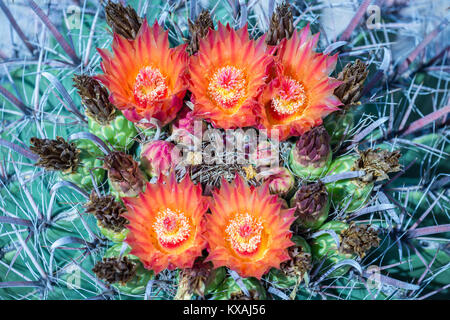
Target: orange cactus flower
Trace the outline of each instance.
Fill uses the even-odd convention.
[[[164,31],[157,23],[150,27],[145,19],[134,41],[129,40],[115,33],[112,48],[113,53],[102,49],[97,49],[102,57],[101,68],[105,74],[96,76],[110,91],[110,99],[113,104],[122,111],[126,118],[140,126],[146,128],[154,126],[150,121],[154,118],[160,121],[163,126],[173,120],[182,106],[184,97],[188,86],[188,56],[185,50],[185,45],[174,48],[169,48],[168,31]]]
[[[148,183],[145,191],[136,198],[121,198],[129,211],[124,215],[129,221],[127,227],[130,231],[125,241],[132,247],[131,253],[139,258],[146,268],[158,273],[167,268],[172,269],[177,268],[191,268],[195,260],[206,246],[206,242],[204,238],[205,222],[205,214],[208,207],[207,201],[202,195],[201,185],[194,185],[189,176],[185,176],[181,182],[177,183],[175,176],[173,172],[169,177],[161,176],[157,184]]]
[[[319,34],[311,36],[309,25],[299,32],[295,31],[293,35],[289,40],[285,39],[280,43],[277,59],[277,70],[278,76],[271,81],[265,88],[261,96],[260,111],[261,117],[260,126],[269,129],[278,129],[278,135],[281,142],[291,136],[297,136],[322,123],[322,118],[339,108],[336,107],[342,104],[338,98],[334,96],[333,91],[341,82],[328,76],[336,66],[337,55],[331,56],[315,52]]]
[[[264,42],[264,36],[257,40],[250,40],[247,29],[247,25],[238,30],[234,30],[229,25],[225,26],[218,22],[218,30],[210,30],[207,36],[200,41],[198,54],[191,56],[189,64],[190,74],[190,88],[195,116],[205,119],[213,123],[215,127],[227,129],[257,125],[257,118],[254,113],[255,105],[267,78],[267,69],[273,61],[271,53],[274,49],[268,49]]]
[[[209,246],[209,252],[208,261],[212,261],[215,267],[224,266],[236,271],[243,277],[254,277],[259,278],[273,267],[279,268],[281,262],[289,259],[287,248],[292,246],[290,226],[294,220],[293,209],[281,210],[281,203],[276,195],[270,195],[267,185],[256,188],[247,186],[241,177],[237,175],[234,184],[228,184],[224,179],[220,190],[214,192],[212,202],[210,206],[212,214],[207,216],[207,231],[206,235]]]

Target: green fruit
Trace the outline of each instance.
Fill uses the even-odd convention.
[[[145,269],[143,265],[137,257],[133,255],[129,254],[132,248],[128,247],[125,251],[123,256],[126,256],[128,259],[137,264],[136,275],[131,279],[124,285],[117,283],[113,284],[114,287],[119,290],[123,294],[138,295],[144,293],[148,282],[154,278],[154,274],[153,271]],[[108,258],[115,257],[119,257],[122,246],[122,244],[117,244],[107,250],[104,257]]]
[[[294,160],[294,148],[292,148],[289,157],[289,166],[293,173],[297,176],[303,179],[312,180],[316,180],[324,176],[327,171],[330,164],[332,160],[332,156],[331,151],[326,159],[324,166],[316,167],[313,165],[304,166]]]
[[[120,242],[124,241],[129,232],[130,231],[126,228],[125,227],[122,231],[118,232],[115,231],[104,227],[97,221],[97,226],[102,234],[109,240],[116,243],[120,243]]]
[[[326,233],[315,238],[310,242],[311,248],[312,257],[314,262],[319,262],[326,257],[326,259],[322,267],[325,271],[335,264],[340,262],[346,259],[350,259],[355,257],[355,255],[341,253],[338,249],[334,238],[330,234]],[[342,222],[336,221],[330,221],[318,229],[318,231],[323,230],[332,230],[339,236],[341,232],[348,228],[348,224]],[[332,272],[329,276],[341,276],[347,273],[350,267],[348,266],[344,266]]]
[[[363,207],[367,201],[373,189],[374,184],[372,183],[364,184],[358,181],[356,177],[352,179],[347,179],[325,184],[329,195],[335,207],[339,206],[342,207],[348,206],[346,210],[347,213],[353,212]],[[354,163],[359,157],[352,155],[346,155],[333,161],[328,172],[329,175],[339,174],[345,172],[350,172]]]
[[[330,144],[335,145],[346,139],[344,135],[346,131],[347,135],[354,126],[354,116],[352,112],[347,112],[343,114],[337,112],[333,112],[325,118],[323,124],[330,136]]]
[[[124,117],[121,112],[118,111],[116,116],[109,124],[105,125],[100,124],[90,117],[88,117],[88,121],[89,131],[102,139],[102,140],[107,141],[116,149],[119,151],[127,151],[132,147],[134,143],[134,139],[137,134],[137,130],[132,122],[131,122]]]
[[[219,267],[219,268],[212,270],[210,275],[206,283],[205,288],[204,294],[206,295],[211,293],[215,290],[216,290],[219,285],[223,282],[226,276],[226,268],[224,267]]]
[[[88,140],[83,139],[76,142],[77,148],[81,150],[80,155],[80,163],[75,173],[64,173],[60,172],[60,175],[63,180],[67,180],[87,190],[93,189],[93,185],[90,172],[90,168],[92,170],[92,174],[97,185],[100,185],[103,181],[105,175],[105,171],[102,167],[102,160],[99,159],[104,155],[97,146],[92,142]]]
[[[241,289],[234,279],[228,276],[222,283],[215,291],[212,300],[230,300],[233,295],[239,295],[243,294]],[[250,278],[241,278],[248,291],[253,295],[258,296],[258,300],[263,300],[267,299],[266,291],[265,290],[258,279],[252,277]]]

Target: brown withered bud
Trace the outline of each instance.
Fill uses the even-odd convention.
[[[331,151],[330,146],[330,139],[329,135],[323,125],[321,125],[313,128],[307,132],[300,136],[297,142],[293,151],[293,160],[301,165],[306,167],[311,165],[317,168],[319,167],[323,167],[328,160]]]
[[[288,253],[291,259],[281,263],[280,266],[281,271],[288,277],[302,277],[306,273],[312,268],[312,258],[310,253],[305,252],[301,246],[293,246],[288,249]]]
[[[106,16],[106,20],[108,24],[112,29],[113,32],[118,34],[130,40],[135,39],[142,24],[142,20],[137,14],[135,10],[129,5],[125,7],[119,2],[115,3],[109,0],[105,8]]]
[[[369,149],[362,151],[358,151],[360,157],[356,160],[352,169],[354,171],[365,170],[365,175],[358,180],[364,183],[370,183],[376,181],[381,181],[389,178],[388,173],[401,171],[401,165],[399,164],[399,160],[401,155],[400,151],[396,150],[392,152],[378,148],[376,149]]]
[[[129,222],[122,214],[126,212],[126,210],[120,202],[116,201],[114,196],[110,195],[102,196],[98,196],[96,192],[92,191],[89,201],[85,204],[86,212],[94,215],[101,225],[106,228],[118,232],[122,231]]]
[[[30,140],[30,150],[39,156],[39,160],[34,165],[42,167],[48,170],[61,171],[64,173],[75,173],[80,163],[80,157],[79,155],[81,151],[77,148],[75,143],[68,143],[61,137],[56,137],[56,139],[41,139],[33,136]]]
[[[291,7],[287,1],[277,6],[276,10],[273,14],[271,18],[269,29],[265,40],[268,45],[272,45],[274,46],[279,44],[281,40],[285,38],[289,39],[294,32],[293,19],[293,15]]]
[[[203,10],[198,16],[194,23],[188,18],[188,22],[190,37],[187,48],[188,55],[192,55],[198,51],[199,47],[199,43],[200,39],[204,38],[208,33],[209,29],[214,29],[214,25],[209,10]]]
[[[353,63],[348,63],[344,68],[338,75],[337,80],[344,82],[334,90],[334,95],[337,96],[344,105],[343,108],[347,108],[358,103],[359,100],[364,87],[364,83],[366,79],[368,74],[367,65],[360,60],[358,59]]]
[[[92,270],[100,280],[101,279],[111,284],[120,282],[118,283],[124,284],[130,280],[135,276],[136,272],[137,265],[131,261],[126,257],[121,258],[123,259],[113,258],[103,258],[103,261],[98,261]]]
[[[81,98],[83,103],[86,107],[86,114],[97,122],[102,125],[108,125],[115,117],[116,108],[114,106],[109,100],[109,95],[105,87],[102,86],[99,81],[88,75],[74,75],[73,79],[74,85],[77,89],[77,91]]]
[[[194,294],[200,297],[204,297],[207,282],[211,274],[213,267],[210,262],[205,262],[200,260],[196,260],[192,268],[187,268],[180,270],[179,275],[180,279],[177,292],[175,299],[178,300],[190,300]]]
[[[362,259],[368,251],[373,247],[378,247],[380,243],[380,239],[378,237],[378,232],[369,225],[356,225],[353,221],[346,230],[342,231],[340,235],[341,239],[340,252],[347,254],[356,254]]]
[[[249,294],[249,296],[246,295],[242,292],[236,293],[232,293],[230,296],[230,300],[262,300],[261,293],[256,290],[248,290]]]
[[[327,218],[330,204],[329,197],[326,189],[324,183],[319,180],[318,182],[301,186],[297,191],[291,201],[291,206],[296,209],[294,215],[297,217],[296,222],[305,229],[315,229],[321,226]]]
[[[114,189],[123,197],[131,197],[135,196],[141,192],[144,186],[144,176],[139,168],[139,164],[134,160],[132,156],[123,152],[115,151],[107,155],[104,159],[104,167],[108,172],[108,178]]]

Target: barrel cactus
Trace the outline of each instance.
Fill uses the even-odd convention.
[[[78,16],[67,14],[80,1],[25,1],[26,5],[0,0],[7,36],[1,38],[0,108],[0,299],[132,299],[175,300],[435,299],[449,298],[449,173],[447,59],[445,0],[433,1],[444,9],[431,12],[413,1],[379,1],[382,22],[364,15],[371,1],[356,0],[349,6],[333,0],[325,7],[320,0],[202,1],[82,1]],[[414,29],[388,28],[393,24],[414,24]]]

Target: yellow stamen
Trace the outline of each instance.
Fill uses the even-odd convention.
[[[166,79],[161,73],[159,69],[148,66],[141,69],[136,77],[136,78],[133,90],[135,100],[140,106],[144,108],[150,103],[156,100],[159,100],[167,96],[168,87],[166,83]]]
[[[227,227],[225,231],[228,236],[227,240],[229,241],[234,249],[240,253],[247,254],[253,253],[257,250],[259,245],[261,241],[261,236],[263,228],[262,224],[261,219],[257,219],[253,217],[250,214],[246,213],[244,214],[238,214],[235,218],[231,220]]]
[[[295,113],[305,105],[306,100],[306,96],[304,86],[296,80],[289,78],[282,79],[281,88],[277,97],[272,99],[272,107],[278,114],[285,115],[291,115]]]
[[[178,245],[188,239],[190,232],[191,228],[189,222],[184,213],[177,210],[176,211],[166,208],[166,209],[159,211],[155,221],[153,225],[153,228],[157,236],[158,240],[163,246],[172,247]]]
[[[246,94],[246,81],[242,70],[231,66],[226,66],[217,70],[211,79],[208,89],[208,92],[214,101],[221,107],[225,109],[234,109]]]

